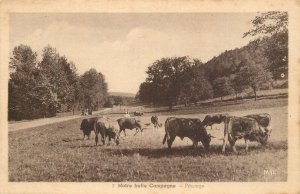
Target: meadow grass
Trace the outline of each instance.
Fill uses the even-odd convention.
[[[234,105],[228,104],[226,110],[230,110],[232,114],[240,115],[256,112],[268,112],[272,117],[273,131],[269,142],[266,147],[254,142],[250,143],[249,151],[245,152],[244,140],[238,141],[237,148],[240,154],[234,154],[231,149],[227,148],[226,153],[222,154],[221,149],[223,130],[221,125],[207,131],[217,137],[212,140],[209,153],[204,151],[201,142],[196,150],[191,147],[192,143],[187,137],[182,142],[178,137],[174,142],[170,151],[166,145],[161,144],[164,134],[164,127],[155,129],[150,126],[144,130],[143,134],[139,133],[134,137],[134,131],[126,130],[127,136],[121,135],[121,142],[118,146],[113,142],[109,145],[101,145],[96,147],[93,133],[90,140],[82,140],[83,134],[79,129],[82,118],[19,131],[9,132],[9,181],[77,181],[81,182],[110,181],[203,181],[209,182],[214,181],[230,182],[241,181],[287,181],[287,135],[288,131],[287,124],[287,99],[273,99],[266,102],[260,101]],[[210,108],[198,110],[197,108],[191,109],[184,107],[175,111],[178,117],[195,117],[203,119],[204,115],[224,108],[216,105]],[[162,113],[159,118],[162,123],[169,116],[174,115],[174,111],[156,112],[152,107],[148,114],[139,118],[144,123],[150,123],[151,112]],[[108,116],[118,119],[118,112],[110,112]],[[266,173],[271,171],[276,174]]]

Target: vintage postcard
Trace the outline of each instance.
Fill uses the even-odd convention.
[[[0,193],[171,193],[299,193],[300,170],[299,159],[299,131],[300,1],[178,1],[66,1],[38,1],[0,1],[1,17],[1,71]]]

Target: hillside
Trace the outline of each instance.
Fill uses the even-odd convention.
[[[108,95],[112,96],[116,96],[129,97],[133,97],[134,99],[135,95],[136,94],[131,93],[119,92],[108,92]]]

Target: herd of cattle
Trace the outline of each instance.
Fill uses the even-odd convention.
[[[255,141],[259,142],[264,146],[267,142],[272,130],[270,126],[271,116],[265,112],[261,114],[253,114],[241,117],[231,116],[227,114],[207,115],[201,123],[201,119],[184,118],[168,117],[165,122],[165,135],[163,139],[163,144],[167,143],[170,150],[173,142],[177,136],[181,138],[187,137],[192,140],[194,147],[197,147],[199,141],[203,144],[204,148],[208,151],[211,138],[215,138],[207,132],[206,128],[215,124],[219,124],[224,123],[224,134],[222,152],[225,152],[225,149],[228,142],[235,153],[237,153],[235,146],[236,140],[244,138],[246,145],[246,152],[248,149],[248,145],[249,141]],[[112,138],[118,146],[120,142],[120,135],[122,131],[126,137],[125,129],[136,129],[135,136],[139,131],[143,133],[143,125],[140,120],[133,118],[126,118],[126,117],[118,119],[117,122],[105,117],[95,117],[91,118],[87,118],[82,120],[80,129],[83,131],[84,139],[85,136],[90,137],[91,131],[95,131],[95,143],[98,144],[99,132],[100,134],[103,145],[108,137],[110,143]],[[151,116],[151,122],[155,128],[163,127],[159,121],[157,116]]]

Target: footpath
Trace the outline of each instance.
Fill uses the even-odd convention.
[[[83,117],[82,115],[71,115],[73,116],[57,117],[47,118],[39,119],[28,121],[23,121],[10,124],[8,124],[8,130],[9,132],[14,131],[16,131],[31,128],[45,125],[55,123],[66,121]],[[105,109],[98,111],[94,111],[93,114],[97,114],[105,112],[111,109],[112,108],[105,108]]]

